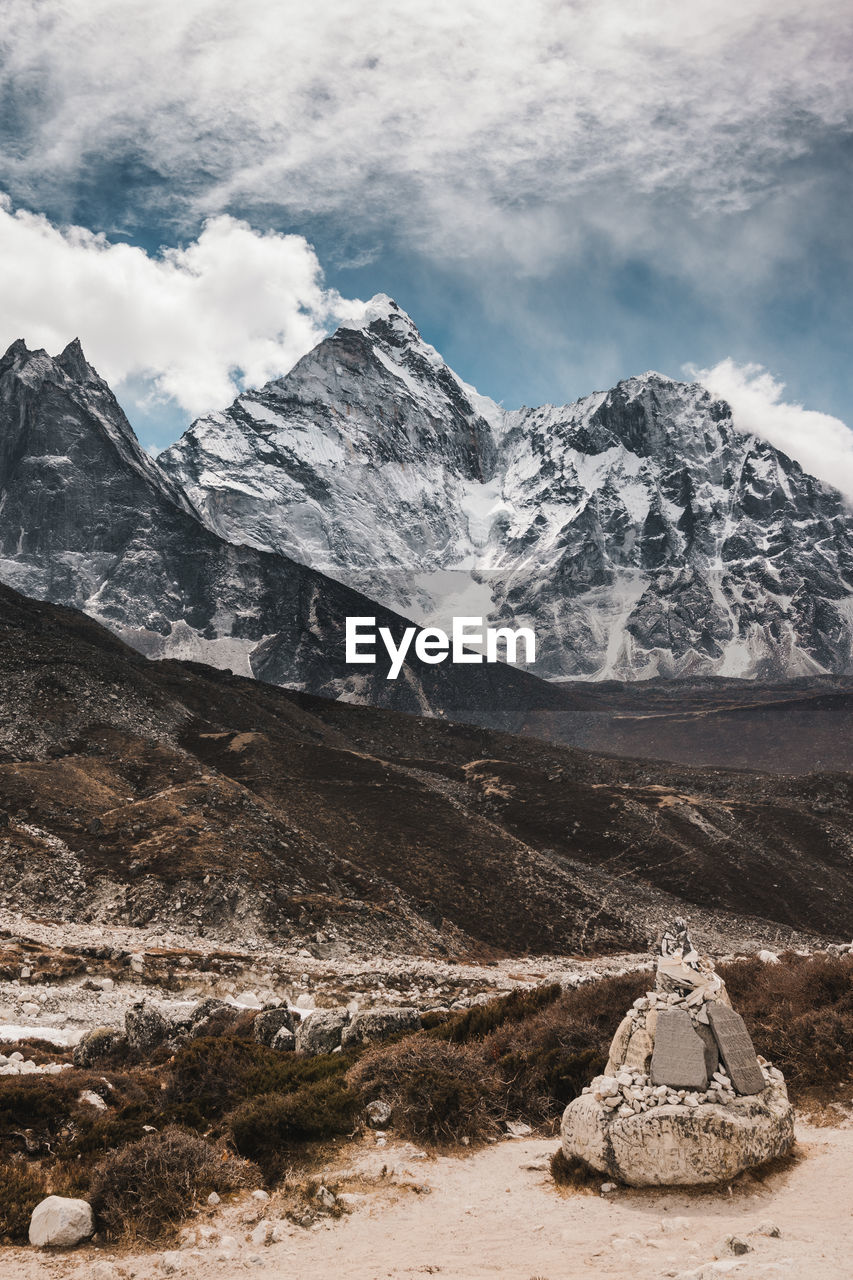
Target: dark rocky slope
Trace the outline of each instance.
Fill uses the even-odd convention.
[[[20,911],[51,918],[169,925],[244,940],[263,937],[318,950],[346,947],[465,954],[614,950],[641,947],[674,911],[698,912],[724,936],[790,939],[792,930],[843,937],[853,933],[853,777],[834,773],[788,779],[753,773],[673,767],[602,757],[487,730],[339,703],[276,688],[191,663],[148,661],[82,614],[33,601],[0,587],[0,868],[4,901]]]

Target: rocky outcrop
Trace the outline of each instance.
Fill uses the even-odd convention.
[[[91,1237],[95,1228],[93,1213],[88,1201],[51,1195],[41,1202],[33,1212],[29,1228],[29,1240],[32,1245],[44,1248],[70,1248]]]
[[[292,1040],[294,1035],[294,1017],[286,1006],[276,1008],[262,1011],[256,1016],[253,1025],[253,1037],[256,1042],[268,1046],[273,1046],[282,1030],[286,1031]],[[275,1047],[282,1048],[286,1040],[282,1038],[281,1043]]]
[[[349,1015],[347,1009],[317,1009],[308,1013],[302,1020],[295,1033],[295,1049],[299,1052],[312,1055],[332,1052],[341,1046],[342,1034],[349,1021]]]

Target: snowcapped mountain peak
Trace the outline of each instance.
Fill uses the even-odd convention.
[[[703,388],[650,371],[567,405],[505,411],[462,382],[390,297],[377,294],[354,324],[345,323],[278,382],[240,397],[228,412],[198,421],[159,461],[219,536],[286,554],[417,620],[444,626],[451,615],[486,615],[494,625],[532,625],[538,634],[536,673],[556,678],[627,679],[659,676],[792,676],[853,667],[853,524],[838,494],[814,480],[768,443],[738,429],[729,406]]]
[[[411,318],[399,306],[394,299],[384,293],[378,293],[362,305],[363,309],[357,319],[353,321],[358,327],[367,328],[377,322],[405,326],[417,330]]]

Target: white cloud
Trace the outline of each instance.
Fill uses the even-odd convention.
[[[211,218],[193,243],[151,257],[138,247],[112,243],[81,227],[57,228],[44,217],[13,209],[0,197],[0,276],[3,298],[0,339],[3,348],[18,336],[53,353],[78,335],[89,359],[114,386],[148,387],[150,394],[171,397],[191,416],[229,404],[241,385],[255,386],[284,373],[319,341],[337,317],[354,306],[323,287],[320,267],[312,247],[300,236],[258,233],[245,223],[226,216]]]
[[[734,421],[738,428],[766,440],[800,463],[804,470],[838,489],[853,503],[853,434],[840,419],[782,400],[785,385],[759,364],[738,365],[728,357],[710,369],[698,370],[692,368],[687,371],[715,395],[727,401],[732,408]]]
[[[0,90],[14,111],[16,138],[5,163],[16,193],[41,209],[73,187],[74,177],[114,161],[121,182],[129,175],[137,202],[166,200],[191,224],[200,214],[273,205],[302,212],[344,214],[349,228],[396,228],[403,237],[447,254],[499,251],[538,271],[577,240],[579,221],[622,242],[634,233],[653,235],[653,219],[638,212],[642,201],[720,215],[754,206],[822,138],[851,125],[853,80],[849,74],[849,0],[718,0],[714,3],[615,0],[442,0],[402,6],[398,0],[326,0],[320,5],[297,0],[146,0],[6,0]]]

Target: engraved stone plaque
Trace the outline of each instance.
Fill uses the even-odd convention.
[[[705,1062],[709,1080],[718,1069],[720,1064],[719,1053],[716,1040],[710,1026],[698,1023],[693,1026],[705,1045]]]
[[[711,1003],[707,1006],[710,1024],[717,1042],[723,1063],[737,1093],[747,1095],[761,1093],[767,1086],[757,1060],[754,1047],[742,1017],[732,1009],[718,1003]]]
[[[657,1022],[654,1049],[651,1065],[651,1077],[653,1084],[704,1091],[708,1084],[704,1042],[696,1032],[689,1014],[685,1010],[672,1009],[660,1012]]]

